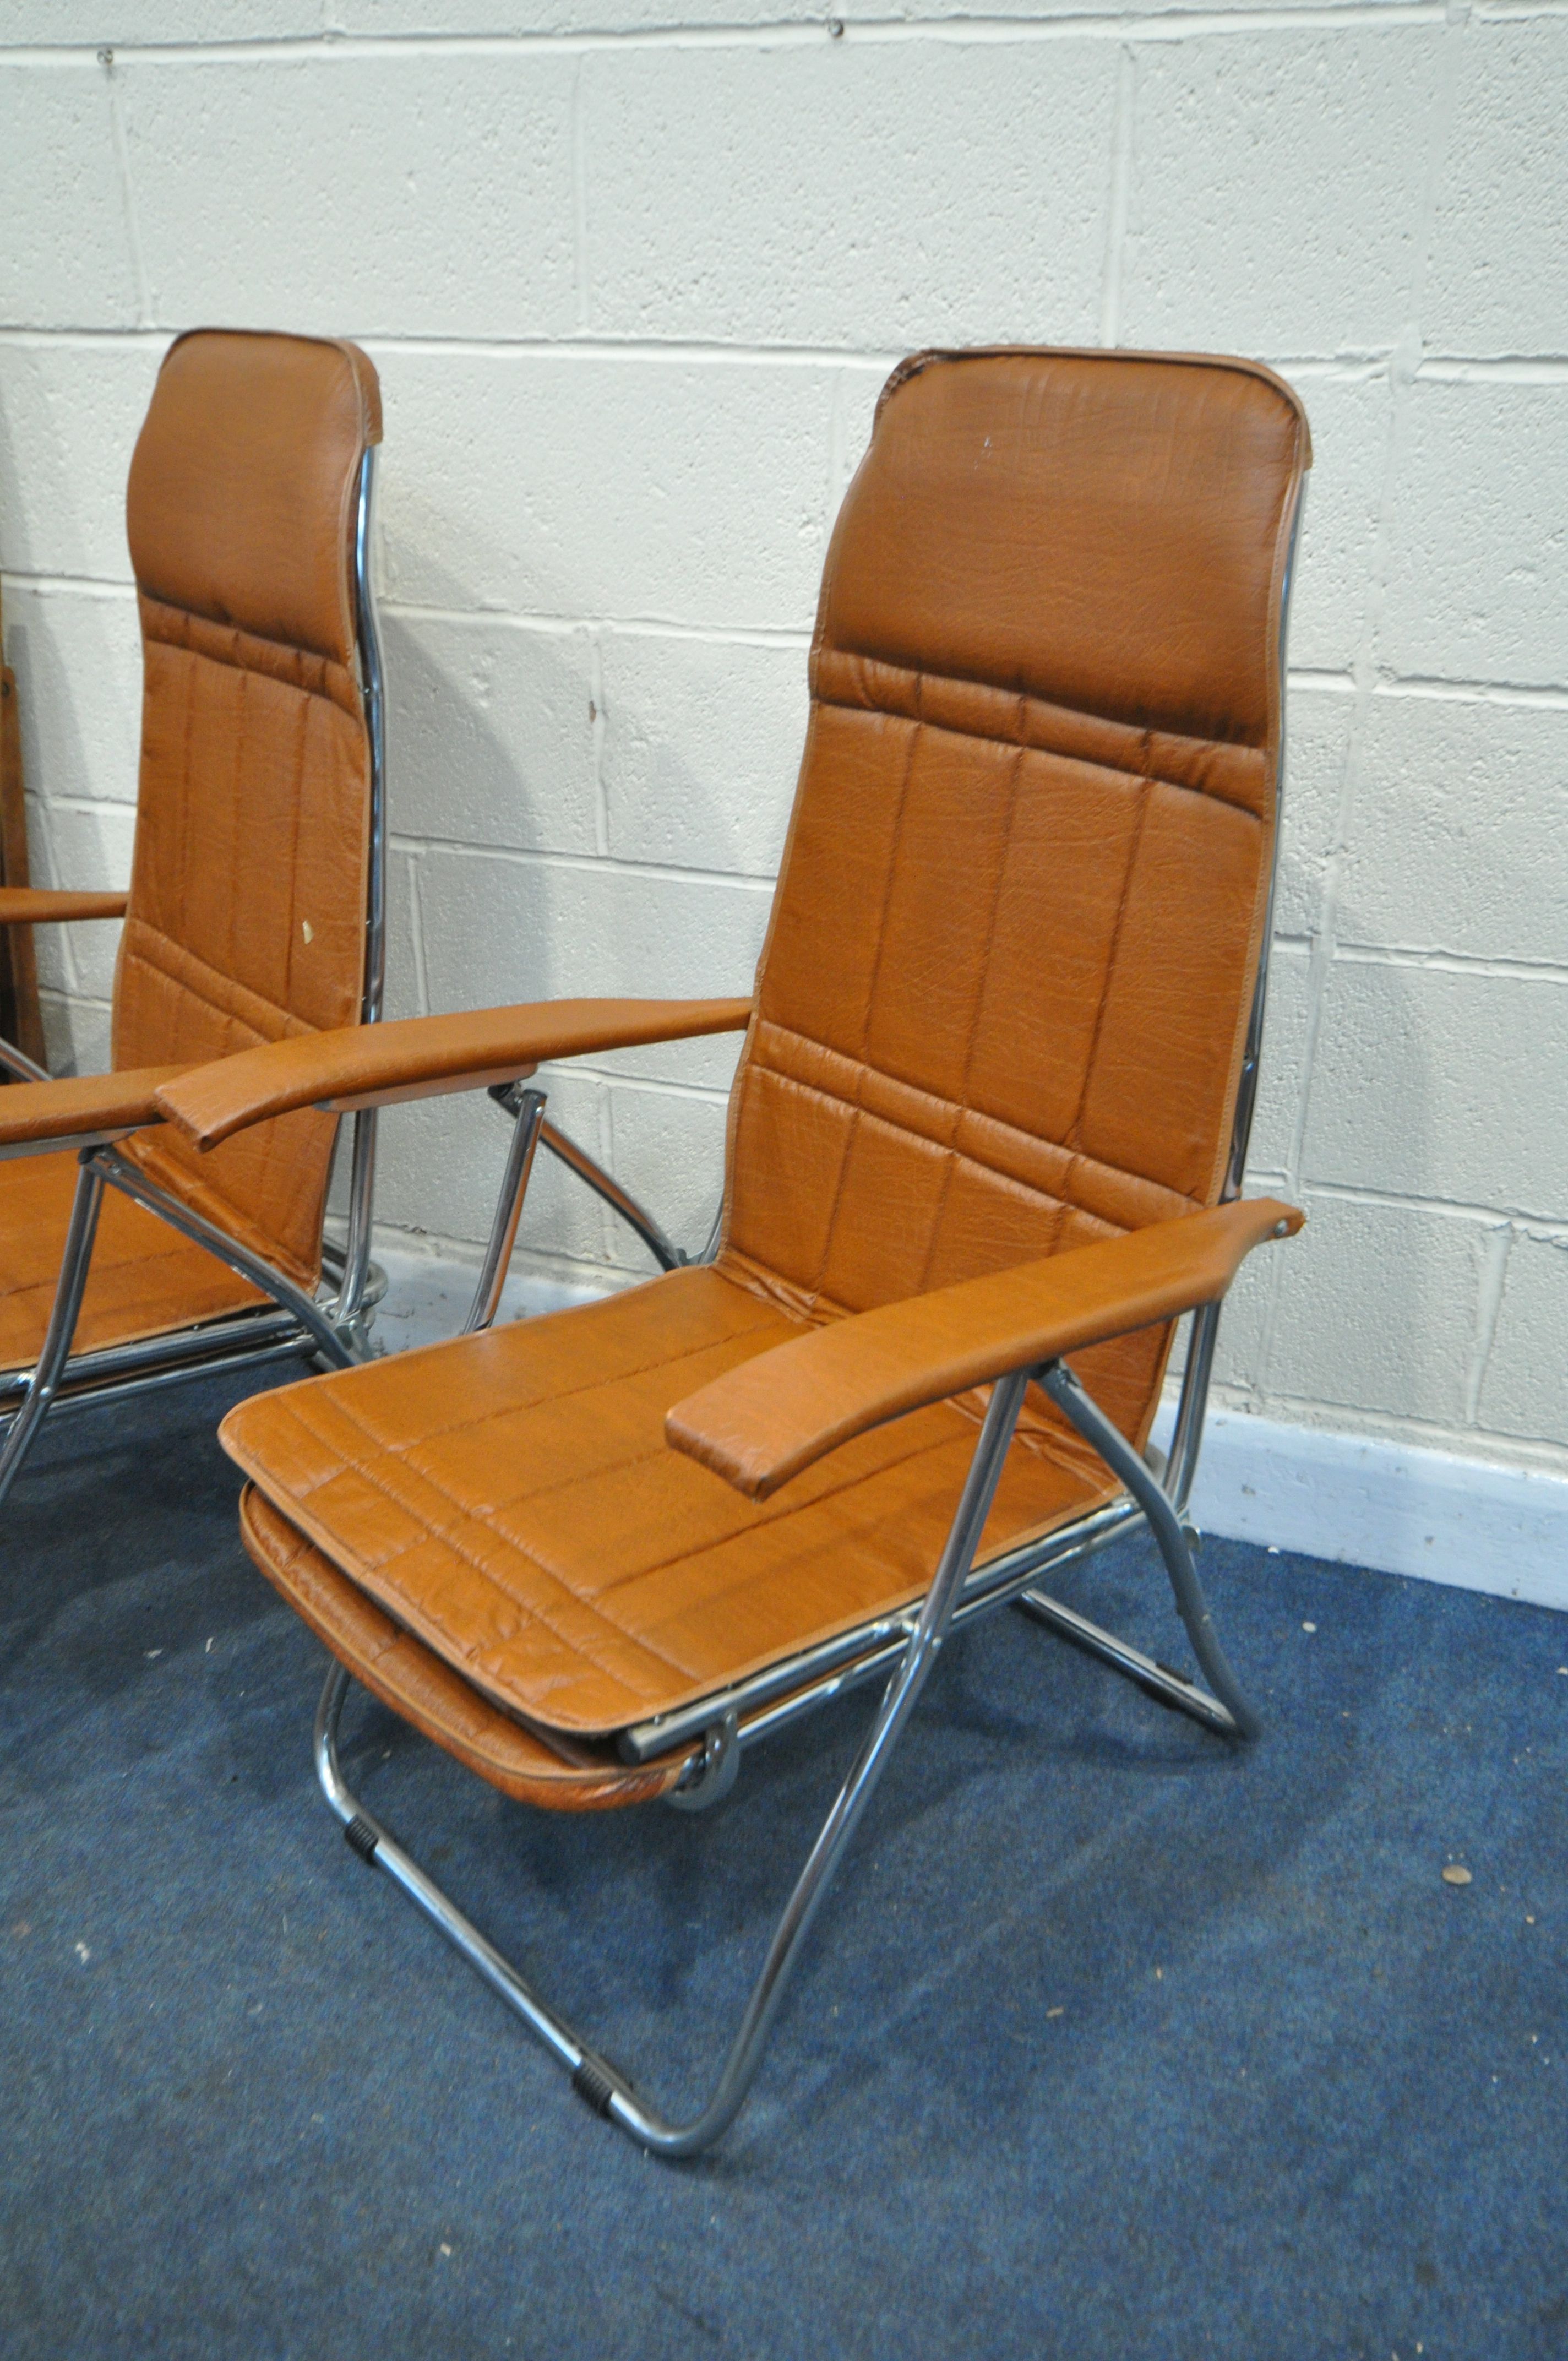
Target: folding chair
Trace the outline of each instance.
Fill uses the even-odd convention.
[[[1247,1250],[1300,1226],[1293,1208],[1239,1197],[1262,1020],[1280,758],[1283,619],[1308,434],[1296,397],[1266,368],[1222,358],[1022,350],[919,355],[894,372],[829,549],[811,660],[812,719],[770,930],[751,1003],[566,1002],[297,1038],[159,1085],[158,1103],[203,1148],[313,1104],[355,1105],[488,1082],[518,1114],[511,1158],[468,1336],[249,1400],[226,1418],[222,1441],[249,1478],[240,1510],[247,1547],[334,1655],[315,1725],[317,1774],[355,1851],[391,1876],[545,2045],[588,2104],[651,2151],[684,2157],[717,2139],[742,2104],[792,1961],[947,1633],[1011,1600],[1228,1741],[1257,1730],[1210,1625],[1185,1523],[1223,1294]],[[692,2121],[669,2123],[503,1960],[345,1784],[338,1721],[351,1676],[507,1795],[561,1809],[721,1798],[747,1749],[858,1682],[884,1684],[868,1736],[792,1893],[711,2098]],[[488,1330],[543,1107],[525,1081],[543,1059],[743,1026],[718,1258],[582,1309]],[[1160,1549],[1202,1681],[1175,1672],[1054,1598],[1043,1579],[1146,1524]],[[1177,1316],[1196,1312],[1165,1479],[1144,1455]]]

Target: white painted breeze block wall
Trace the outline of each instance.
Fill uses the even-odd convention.
[[[39,881],[99,886],[126,877],[135,789],[139,667],[122,519],[128,454],[168,334],[206,321],[356,335],[382,371],[387,415],[380,569],[392,706],[393,1014],[568,992],[722,993],[745,988],[759,947],[799,752],[808,633],[825,539],[888,366],[914,345],[1017,339],[1233,349],[1271,359],[1301,389],[1318,445],[1292,636],[1287,837],[1254,1182],[1300,1200],[1312,1218],[1299,1244],[1254,1257],[1227,1317],[1220,1398],[1271,1434],[1311,1426],[1568,1477],[1568,27],[1563,5],[1065,6],[842,0],[839,21],[762,0],[11,0],[0,30],[0,520],[9,657],[19,677]],[[731,1047],[712,1044],[613,1057],[554,1078],[552,1106],[695,1246],[716,1202]],[[504,1142],[493,1109],[450,1099],[388,1119],[383,1219],[441,1241],[479,1236]],[[634,1247],[552,1169],[537,1180],[526,1240],[539,1269],[595,1281],[640,1267]],[[41,936],[58,1060],[104,1059],[113,930]]]

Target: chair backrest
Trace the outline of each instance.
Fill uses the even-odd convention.
[[[112,1057],[116,1069],[214,1058],[300,1032],[356,1022],[365,982],[371,800],[367,727],[356,666],[354,540],[362,459],[381,431],[375,368],[352,344],[278,335],[201,330],[177,340],[164,360],[131,466],[126,518],[143,634],[145,678],[138,809],[132,881],[115,983]],[[256,1247],[302,1284],[314,1283],[336,1117],[306,1111],[267,1125],[203,1158],[166,1132],[143,1133],[126,1148],[164,1187]]]
[[[812,712],[793,819],[732,1108],[723,1257],[733,1274],[818,1318],[863,1309],[1213,1203],[1223,1186],[1272,881],[1281,723],[1281,613],[1292,530],[1310,441],[1296,396],[1264,368],[1197,357],[1003,349],[916,356],[890,379],[828,555],[811,661]],[[1074,1358],[1108,1412],[1142,1444],[1170,1343],[1162,1329]]]

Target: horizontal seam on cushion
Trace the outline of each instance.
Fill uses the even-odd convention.
[[[130,915],[137,937],[126,944],[126,958],[144,964],[161,980],[190,993],[213,1013],[258,1035],[258,1046],[269,1046],[274,1039],[302,1036],[319,1030],[265,995],[225,974],[177,939],[134,911]],[[218,998],[200,981],[181,972],[174,964],[158,960],[141,946],[142,935],[153,945],[167,945],[202,975],[241,994],[278,1018],[284,1030],[272,1038],[264,1035],[247,1015]]]
[[[946,1450],[966,1439],[962,1433],[921,1442],[872,1470],[848,1477],[814,1495],[810,1501],[761,1505],[751,1523],[717,1540],[627,1571],[590,1598],[577,1592],[523,1543],[509,1533],[498,1533],[498,1538],[598,1620],[639,1647],[645,1644],[614,1619],[601,1612],[597,1601],[611,1596],[628,1583],[641,1580],[675,1564],[698,1559],[726,1547],[747,1532],[767,1526],[777,1526],[830,1503],[897,1469],[906,1469],[916,1461],[935,1452]],[[606,1474],[620,1472],[641,1464],[651,1465],[662,1455],[657,1450],[634,1453],[588,1475],[565,1478],[562,1484],[515,1496],[510,1502],[498,1503],[491,1515],[499,1516],[507,1508],[568,1489],[574,1484],[591,1484]],[[466,1506],[439,1478],[411,1464],[411,1472],[455,1510],[465,1521],[494,1531],[488,1518]],[[1043,1429],[1036,1437],[1019,1435],[1014,1439],[1036,1459],[1043,1458],[1070,1479],[1078,1479],[1080,1472],[1042,1446],[1048,1442],[1048,1430]],[[916,1415],[921,1409],[948,1408],[972,1430],[980,1422],[955,1401],[944,1400],[916,1407],[908,1415]],[[342,1466],[369,1477],[362,1463],[345,1457]],[[424,1522],[424,1538],[446,1541],[446,1536]],[[389,1565],[418,1543],[411,1541],[404,1548],[380,1563]],[[313,1439],[332,1448],[327,1438],[307,1426]],[[357,1432],[368,1435],[368,1432],[357,1419],[348,1418]],[[662,1662],[674,1663],[652,1646],[648,1652]],[[384,1498],[397,1499],[385,1485],[378,1487]],[[411,1516],[418,1516],[405,1502],[398,1502]],[[386,1455],[401,1460],[402,1454],[392,1450]],[[449,1543],[455,1554],[464,1555],[455,1543]],[[484,1576],[499,1589],[493,1576]],[[322,1479],[323,1485],[335,1479],[330,1477]]]
[[[871,1470],[828,1486],[808,1499],[795,1503],[782,1501],[782,1489],[771,1501],[752,1503],[754,1521],[731,1534],[631,1570],[617,1577],[596,1596],[606,1598],[627,1584],[642,1579],[676,1564],[696,1559],[724,1547],[745,1532],[781,1525],[792,1517],[805,1515],[895,1469],[905,1468],[927,1453],[963,1440],[962,1434],[927,1443],[919,1443]],[[941,1400],[914,1407],[903,1416],[917,1415],[920,1411],[955,1406]],[[659,1456],[657,1453],[641,1455],[650,1463]],[[860,1436],[846,1437],[846,1445]],[[638,1463],[633,1460],[620,1464],[627,1466]],[[897,1417],[887,1423],[898,1424]]]
[[[905,1475],[922,1459],[960,1444],[965,1439],[961,1434],[940,1437],[920,1444],[899,1458],[763,1521],[760,1522],[776,1530],[790,1521],[841,1499],[881,1477],[896,1473]],[[665,1560],[620,1578],[610,1589],[663,1570],[668,1565],[678,1562],[694,1564],[713,1556],[741,1536],[738,1534],[706,1543],[684,1554],[681,1560]],[[755,1576],[742,1573],[725,1588],[702,1600],[704,1612],[715,1610],[754,1581]],[[824,1537],[837,1546],[844,1545],[845,1535]]]
[[[818,1082],[808,1082],[768,1062],[764,1047],[753,1051],[753,1065],[773,1079],[883,1123],[891,1130],[902,1131],[1050,1204],[1076,1212],[1115,1231],[1119,1225],[1073,1198],[1058,1195],[1039,1184],[1020,1179],[1017,1175],[878,1109],[871,1109]],[[938,1105],[1009,1131],[1017,1129],[981,1109],[959,1105],[919,1085],[910,1083],[865,1060],[837,1049],[769,1016],[762,1024],[803,1043],[872,1072],[896,1088],[933,1100]],[[1072,1169],[1080,1164],[1136,1187],[1158,1191],[1190,1210],[1199,1210],[1198,1202],[1161,1182],[1102,1161],[1056,1141],[1018,1131],[1019,1138],[1057,1150]]]
[[[486,1761],[504,1778],[533,1781],[545,1786],[593,1780],[604,1793],[644,1787],[650,1775],[616,1763],[576,1763],[555,1751],[544,1764],[521,1766],[510,1762],[488,1731],[478,1738],[464,1731],[460,1742]],[[287,1576],[310,1556],[325,1560],[325,1554],[282,1514],[257,1485],[252,1487],[258,1497],[285,1528],[289,1540],[280,1549],[242,1506],[242,1526],[281,1575]],[[463,1679],[420,1638],[378,1604],[367,1598],[365,1603],[388,1624],[389,1639],[373,1660],[374,1669],[392,1688],[400,1686],[387,1667],[400,1651],[411,1649],[431,1658],[450,1678]],[[556,1734],[530,1721],[475,1690],[475,1697],[508,1727],[549,1751]],[[320,1622],[330,1623],[331,1618],[313,1600]],[[410,1708],[438,1715],[414,1698]],[[653,1773],[654,1791],[664,1782]]]
[[[626,1583],[644,1579],[684,1559],[695,1561],[724,1548],[761,1525],[775,1527],[854,1491],[861,1485],[963,1441],[961,1434],[920,1444],[884,1466],[850,1478],[806,1501],[763,1514],[751,1525],[690,1551],[630,1571],[593,1598],[584,1598],[514,1535],[497,1532],[494,1525],[458,1500],[443,1483],[422,1469],[411,1467],[411,1473],[455,1510],[464,1521],[489,1532],[581,1611],[609,1632],[687,1680],[699,1677],[696,1668],[674,1657],[601,1610],[598,1599],[610,1597]],[[560,1631],[548,1614],[519,1599],[449,1533],[432,1528],[389,1485],[378,1482],[367,1465],[344,1453],[293,1410],[290,1413],[317,1444],[337,1451],[339,1468],[295,1497],[304,1501],[344,1472],[356,1473],[380,1495],[421,1525],[421,1532],[379,1562],[378,1572],[392,1566],[422,1541],[436,1540],[516,1610],[539,1621],[563,1645],[584,1658],[601,1676],[616,1682],[623,1690],[630,1688],[624,1675],[601,1664],[591,1650]],[[370,1442],[369,1431],[339,1402],[336,1406],[348,1423]],[[657,1454],[639,1454],[617,1466],[635,1466],[640,1458],[651,1462]],[[742,1575],[731,1589],[745,1588],[746,1577]],[[592,1477],[567,1480],[591,1483]],[[718,1595],[721,1600],[731,1594],[728,1590]],[[384,1455],[401,1458],[396,1451]]]
[[[542,1623],[562,1645],[589,1663],[599,1675],[630,1692],[630,1684],[624,1675],[599,1663],[590,1650],[557,1629],[549,1615],[518,1598],[468,1551],[448,1534],[436,1532],[427,1524],[421,1525],[424,1540],[437,1539],[515,1610]],[[625,1642],[631,1637],[598,1613],[592,1604],[580,1598],[557,1575],[525,1546],[506,1534],[495,1536],[574,1606]],[[378,1483],[368,1466],[345,1456],[341,1467],[360,1476],[377,1493],[412,1518],[418,1515],[385,1483]],[[483,1520],[462,1507],[444,1487],[415,1468],[410,1471],[455,1509],[468,1522],[492,1532]],[[663,1655],[658,1648],[649,1647],[644,1651],[653,1661],[685,1677],[694,1677],[691,1668]],[[339,1411],[368,1442],[372,1439],[365,1427],[339,1404]],[[333,1448],[328,1438],[314,1433],[302,1418],[299,1422],[316,1443]],[[390,1565],[417,1544],[411,1542],[382,1564]],[[383,1456],[398,1455],[382,1452]]]
[[[542,1624],[566,1648],[625,1694],[630,1692],[630,1685],[622,1675],[608,1671],[598,1664],[587,1651],[556,1631],[546,1617],[541,1614],[533,1618]],[[652,1661],[665,1665],[670,1672],[689,1682],[697,1681],[701,1676],[694,1669],[681,1664],[678,1661],[668,1656],[663,1651],[645,1642],[634,1642]],[[430,1644],[427,1641],[422,1641],[419,1632],[411,1626],[400,1622],[391,1609],[381,1607],[380,1611],[387,1613],[400,1630],[407,1630],[411,1637],[423,1644]],[[483,1567],[475,1565],[474,1571],[493,1588],[499,1589],[493,1577],[488,1575]],[[252,1480],[256,1482],[264,1499],[270,1499],[270,1495],[267,1491],[264,1481],[251,1469]],[[482,1680],[470,1670],[459,1676],[472,1678],[476,1686],[484,1694]],[[500,1705],[503,1710],[511,1710],[502,1699],[492,1698],[488,1701]],[[281,1516],[288,1514],[275,1500],[270,1503]],[[330,1554],[330,1546],[313,1543],[312,1545],[323,1548],[323,1554]],[[1069,1468],[1064,1468],[1060,1471],[1072,1479],[1075,1472]],[[1025,1528],[1025,1537],[1037,1528],[1039,1521],[1036,1521],[1037,1525]],[[935,1450],[947,1447],[945,1444],[934,1444],[927,1449]],[[1087,1495],[1090,1499],[1100,1497],[1100,1492],[1096,1490]],[[1064,1510],[1064,1515],[1069,1515],[1073,1512],[1070,1502]],[[919,1584],[909,1585],[911,1594],[919,1588]],[[532,1615],[534,1610],[524,1609],[520,1610],[526,1615]],[[763,1656],[758,1660],[763,1663],[775,1660]],[[1013,1545],[1011,1541],[1001,1545],[1003,1548]],[[429,1620],[433,1623],[437,1623],[439,1620],[433,1616]],[[607,1627],[613,1631],[618,1631],[619,1627],[611,1625]],[[629,1636],[620,1631],[620,1636],[624,1640]],[[624,1724],[611,1724],[605,1727],[619,1727]],[[520,1604],[512,1599],[510,1603],[516,1607]],[[307,1533],[304,1537],[307,1542],[311,1542],[311,1537]],[[352,1462],[344,1462],[345,1466],[353,1466]],[[520,1555],[527,1556],[527,1552],[519,1552]],[[831,1624],[835,1619],[828,1617],[828,1621]],[[783,1661],[783,1651],[777,1661]],[[662,1710],[665,1709],[661,1706],[655,1709]],[[978,1559],[977,1563],[989,1562]],[[380,1607],[380,1602],[372,1602]],[[852,1628],[851,1624],[843,1628]],[[721,1597],[729,1595],[720,1593]],[[508,1595],[502,1592],[503,1598]],[[541,1718],[536,1714],[535,1719]]]
[[[569,1401],[605,1384],[618,1384],[694,1357],[697,1352],[713,1349],[711,1345],[695,1347],[672,1358],[648,1360],[617,1372],[612,1378],[600,1376],[564,1389],[543,1392],[521,1401],[514,1400],[476,1415],[471,1413],[455,1419],[448,1425],[422,1428],[417,1444],[425,1444],[466,1432],[477,1432],[498,1420],[553,1403]],[[416,1445],[416,1439],[403,1444],[383,1444],[378,1447],[397,1456]],[[730,1335],[747,1335],[764,1323],[758,1319]],[[359,1431],[370,1436],[373,1430],[356,1416],[351,1421]],[[759,1300],[737,1284],[735,1291],[752,1302]],[[449,1350],[465,1340],[458,1339],[441,1349]],[[513,1500],[534,1496],[521,1492]],[[717,1345],[731,1340],[727,1337],[713,1340]],[[354,1377],[357,1372],[342,1372],[344,1376]],[[335,1389],[331,1398],[339,1400]]]
[[[1082,752],[1036,742],[1014,731],[981,729],[905,712],[897,706],[866,702],[817,687],[813,692],[814,702],[840,711],[865,713],[954,736],[1003,745],[1092,768],[1112,777],[1160,785],[1224,805],[1262,825],[1261,816],[1233,798],[1150,768],[1138,769]],[[973,686],[1027,706],[1027,693],[1000,689],[994,685],[957,675],[927,674],[889,664],[888,660],[846,650],[830,650],[828,653],[847,655],[852,661],[886,664],[889,670],[904,670],[915,680],[951,681],[957,687]],[[1196,749],[1209,746],[1247,753],[1263,753],[1244,741],[1187,739]],[[1112,721],[1088,708],[1059,708],[1085,720],[1136,731],[1138,725]],[[1146,734],[1181,737],[1184,733],[1152,730]]]
[[[188,639],[177,638],[157,629],[148,629],[145,614],[142,625],[147,637],[156,644],[228,669],[250,674],[327,704],[356,719],[349,707],[324,686],[316,686],[270,671],[259,664],[247,663],[241,654],[192,644]],[[302,656],[311,662],[330,667],[348,678],[348,668],[333,658],[249,631],[246,626],[223,623],[145,592],[141,596],[148,606],[194,622],[199,628],[215,632],[232,631],[263,648],[277,651],[280,655],[296,660]]]

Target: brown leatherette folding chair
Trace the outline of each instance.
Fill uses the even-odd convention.
[[[384,816],[380,674],[367,566],[379,395],[375,368],[352,344],[279,335],[201,330],[176,340],[164,359],[129,471],[127,523],[143,640],[144,699],[135,853],[129,895],[0,889],[0,920],[12,925],[122,917],[108,1075],[54,1080],[7,1042],[0,1059],[21,1080],[0,1093],[0,1398],[13,1411],[0,1462],[2,1498],[52,1400],[98,1400],[205,1369],[310,1351],[343,1367],[365,1352],[375,1115],[356,1126],[348,1246],[329,1263],[334,1298],[318,1304],[323,1216],[337,1118],[309,1111],[267,1124],[207,1159],[164,1125],[152,1095],[159,1082],[240,1049],[378,1016],[382,978]]]
[[[751,1002],[552,1004],[291,1039],[159,1085],[158,1103],[203,1148],[314,1104],[356,1104],[486,1082],[519,1114],[476,1323],[508,1255],[542,1100],[519,1083],[543,1058],[747,1026],[731,1105],[725,1206],[717,1258],[595,1304],[252,1398],[227,1417],[222,1439],[249,1477],[241,1516],[251,1554],[334,1654],[315,1729],[318,1775],[354,1849],[408,1893],[550,2049],[589,2104],[652,2151],[685,2156],[715,2140],[740,2109],[798,1945],[948,1631],[1012,1599],[1229,1740],[1256,1730],[1210,1627],[1184,1528],[1222,1296],[1246,1251],[1300,1224],[1288,1205],[1238,1199],[1260,1035],[1280,767],[1283,613],[1309,435],[1297,399],[1266,368],[1204,357],[1010,350],[917,356],[892,377],[829,550],[811,661],[812,719],[772,923]],[[743,1750],[856,1681],[883,1683],[870,1733],[792,1894],[710,2101],[690,2123],[667,2122],[529,1987],[345,1786],[336,1736],[349,1675],[506,1795],[551,1808],[714,1802],[729,1789]],[[1050,1598],[1042,1577],[1145,1523],[1154,1532],[1205,1686],[1175,1674]],[[1178,1315],[1197,1312],[1164,1482],[1143,1455]]]

